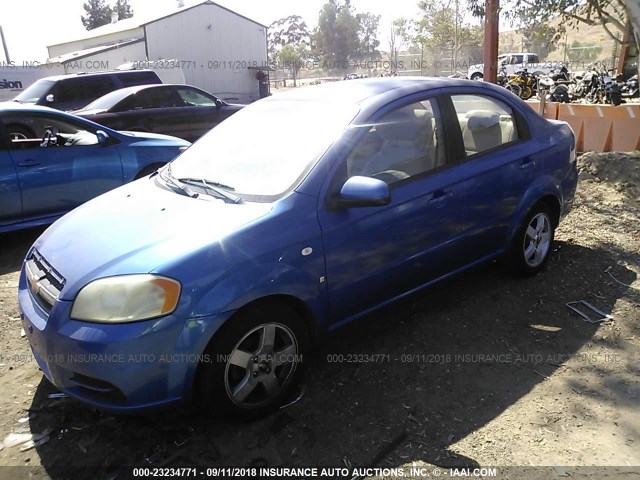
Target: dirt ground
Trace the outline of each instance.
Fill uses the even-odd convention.
[[[52,399],[47,396],[56,390],[45,380],[33,360],[26,339],[22,338],[16,296],[18,273],[23,255],[42,230],[32,230],[0,236],[0,441],[10,433],[50,431],[47,443],[27,451],[5,445],[0,452],[0,466],[40,466],[50,478],[114,478],[114,465],[179,466],[183,465],[216,466],[377,465],[385,468],[406,465],[468,466],[562,465],[569,466],[640,466],[640,151],[633,154],[588,154],[579,158],[581,173],[575,208],[561,226],[547,270],[530,279],[515,278],[494,264],[482,266],[369,316],[341,330],[319,348],[307,370],[298,401],[261,420],[245,423],[222,419],[207,420],[188,412],[173,412],[144,417],[113,417],[71,399]],[[564,303],[584,299],[614,318],[608,322],[592,325],[570,311]],[[25,478],[28,469],[0,469],[0,478]],[[381,354],[385,361],[359,362],[356,354]],[[64,465],[90,466],[83,474],[69,474]]]

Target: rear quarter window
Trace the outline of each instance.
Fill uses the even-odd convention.
[[[157,84],[161,83],[160,79],[155,72],[133,72],[129,73],[125,73],[117,74],[117,78],[123,85],[125,87],[141,85],[150,84]]]

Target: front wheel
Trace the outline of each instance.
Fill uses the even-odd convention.
[[[222,327],[222,331],[215,335],[205,352],[204,361],[200,364],[196,381],[196,402],[200,408],[210,415],[226,413],[242,417],[257,417],[277,408],[297,381],[302,371],[303,357],[308,347],[309,338],[307,329],[299,313],[284,304],[270,303],[250,307],[228,320],[229,324]]]
[[[543,269],[548,259],[554,237],[555,229],[555,224],[549,207],[545,205],[539,205],[532,209],[529,213],[522,224],[514,235],[508,254],[508,264],[515,272],[525,276],[533,275]]]
[[[482,79],[483,79],[483,74],[479,73],[474,73],[470,78],[471,80],[478,81]]]
[[[522,89],[519,96],[524,100],[526,100],[530,99],[533,95],[534,94],[533,90],[530,86],[526,85],[522,88]]]

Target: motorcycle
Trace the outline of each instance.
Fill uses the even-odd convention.
[[[520,70],[513,75],[509,76],[506,88],[524,100],[528,100],[536,93],[538,86],[538,82],[537,77],[530,73],[526,68]]]
[[[624,98],[632,98],[639,97],[640,95],[638,76],[637,74],[628,79],[621,88],[621,96]]]
[[[589,103],[604,103],[611,104],[616,106],[622,103],[621,87],[611,78],[610,71],[600,70],[602,71],[593,70],[591,73],[589,88],[585,95],[585,100]]]
[[[567,103],[571,101],[572,97],[570,92],[570,88],[573,84],[567,69],[565,65],[561,69],[557,70],[550,75],[542,76],[538,79],[538,98],[546,97],[547,100],[562,103]]]

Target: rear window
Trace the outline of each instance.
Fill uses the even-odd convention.
[[[122,83],[125,87],[149,84],[157,84],[161,83],[160,79],[155,72],[129,72],[127,73],[123,73],[117,74],[117,77]]]

